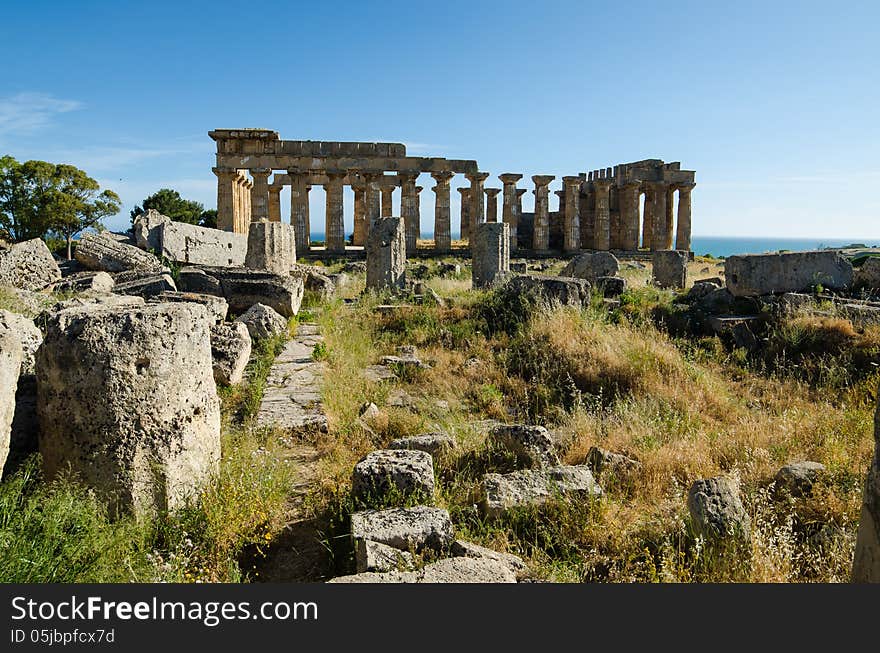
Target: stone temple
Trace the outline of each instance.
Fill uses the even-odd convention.
[[[390,143],[281,140],[277,131],[258,129],[217,129],[208,133],[217,144],[216,158],[218,229],[246,234],[252,221],[281,221],[281,194],[289,187],[291,223],[294,227],[297,253],[306,253],[310,248],[309,234],[316,221],[309,211],[309,190],[316,185],[322,186],[327,197],[324,224],[327,252],[345,253],[343,195],[347,186],[354,192],[354,225],[352,246],[365,247],[370,227],[378,218],[396,216],[404,219],[407,253],[416,253],[420,230],[419,174],[429,173],[434,181],[434,243],[424,253],[452,251],[450,200],[452,180],[461,174],[468,184],[457,189],[461,196],[461,238],[467,242],[478,224],[500,221],[509,225],[510,249],[539,254],[552,251],[573,252],[584,249],[626,252],[675,249],[689,251],[691,238],[691,192],[694,187],[694,171],[681,169],[680,163],[649,159],[562,177],[563,190],[557,191],[558,209],[551,210],[549,184],[556,178],[551,175],[531,175],[536,206],[531,214],[522,212],[522,195],[527,191],[516,187],[524,174],[506,173],[498,175],[502,188],[485,187],[490,173],[480,171],[476,160],[407,156],[405,144]],[[399,211],[393,211],[393,192],[399,187]],[[503,202],[500,217],[497,205],[499,193]]]

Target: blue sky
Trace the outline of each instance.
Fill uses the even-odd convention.
[[[501,186],[495,174],[514,172],[530,175],[557,174],[552,190],[561,188],[561,176],[646,158],[660,158],[696,170],[697,186],[693,193],[694,234],[880,239],[880,79],[879,2],[774,2],[458,2],[298,2],[251,4],[239,2],[29,2],[6,3],[0,23],[0,52],[6,65],[0,81],[0,154],[76,164],[123,197],[125,212],[107,222],[114,229],[128,226],[128,209],[159,188],[171,187],[211,208],[216,204],[213,143],[206,134],[212,128],[261,127],[278,130],[283,138],[405,142],[412,154],[474,159],[492,176],[486,185]],[[434,211],[430,177],[422,178],[422,228],[429,231]],[[322,190],[311,194],[313,222],[323,220]],[[351,196],[348,192],[346,223],[351,226]],[[534,196],[525,194],[523,207],[529,211]]]

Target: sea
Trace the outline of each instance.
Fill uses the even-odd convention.
[[[783,251],[805,251],[852,246],[858,248],[880,247],[880,239],[801,238],[769,237],[698,236],[693,235],[691,249],[695,255],[710,255],[714,257],[725,257],[737,254],[772,253]],[[323,241],[325,237],[324,232],[311,232],[312,241]],[[432,239],[433,233],[422,233],[421,238]],[[461,234],[453,233],[451,238],[458,239]]]

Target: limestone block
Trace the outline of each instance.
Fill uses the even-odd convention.
[[[475,583],[517,583],[516,573],[507,565],[500,561],[488,558],[455,557],[441,560],[427,565],[420,571],[392,571],[383,573],[369,572],[331,579],[328,583],[452,583],[456,584]]]
[[[422,451],[431,455],[433,458],[445,456],[452,452],[456,447],[456,441],[449,435],[442,432],[431,432],[393,440],[389,445],[389,449],[405,449]]]
[[[386,572],[394,570],[406,570],[414,568],[415,558],[410,552],[401,550],[384,544],[367,540],[358,540],[355,555],[357,573],[372,572]]]
[[[474,288],[487,288],[503,280],[510,270],[510,260],[509,223],[486,222],[476,225],[471,236],[472,262],[472,284]]]
[[[169,274],[159,274],[146,276],[133,280],[115,284],[113,291],[114,293],[124,295],[134,295],[144,297],[152,297],[168,291],[176,291],[177,289],[174,281]]]
[[[218,266],[244,266],[247,250],[247,235],[175,221],[151,209],[134,220],[133,229],[134,237],[138,248],[152,251],[158,255],[178,263]]]
[[[219,297],[223,297],[223,292],[221,284],[217,277],[209,275],[206,271],[196,267],[183,267],[178,274],[178,285],[182,291],[203,294],[214,295]]]
[[[72,274],[66,277],[54,285],[54,291],[59,293],[80,292],[85,292],[108,293],[112,291],[115,285],[114,279],[107,272],[99,271],[86,271]]]
[[[43,340],[42,333],[32,320],[22,315],[0,309],[0,330],[7,330],[12,332],[18,340],[22,349],[21,375],[33,374],[35,367],[35,355]]]
[[[265,271],[275,274],[288,275],[295,264],[296,258],[294,231],[293,225],[278,222],[271,222],[266,219],[250,223],[249,228],[245,264],[246,268]]]
[[[680,289],[685,287],[686,283],[688,256],[688,252],[683,250],[660,250],[653,252],[652,256],[653,276],[654,283],[661,288],[667,288]]]
[[[867,475],[863,491],[861,514],[855,548],[851,580],[860,583],[880,583],[880,400],[878,400],[874,418],[874,454]]]
[[[97,270],[109,272],[120,272],[128,270],[137,270],[143,273],[161,274],[168,272],[157,257],[134,246],[125,244],[117,241],[103,233],[88,233],[79,240],[75,252],[75,258],[85,267],[90,270]]]
[[[588,498],[601,497],[602,489],[595,480],[588,466],[559,466],[538,470],[521,470],[506,474],[488,474],[484,476],[480,506],[485,515],[489,517],[499,517],[512,508],[526,506],[539,506],[554,498],[570,496]]]
[[[730,256],[725,261],[725,277],[728,290],[736,297],[762,295],[776,293],[806,291],[819,284],[826,289],[840,290],[849,287],[853,280],[853,268],[849,261],[837,251],[813,251],[775,254],[759,254]]]
[[[366,263],[362,261],[352,261],[343,265],[342,270],[343,272],[351,274],[365,274],[367,269]]]
[[[626,280],[622,277],[610,276],[602,276],[597,278],[596,283],[597,289],[602,292],[604,298],[615,298],[620,296],[626,290],[627,284]]]
[[[404,219],[397,217],[380,218],[371,226],[366,245],[367,268],[366,273],[366,286],[367,290],[402,289],[405,283],[406,257],[405,227]]]
[[[526,565],[522,559],[516,555],[498,552],[472,543],[461,540],[455,540],[452,545],[451,550],[452,555],[458,557],[464,557],[480,559],[489,559],[497,561],[507,566],[516,573],[521,573],[527,570]]]
[[[191,292],[169,291],[164,291],[150,299],[160,302],[192,302],[204,305],[210,314],[216,322],[223,322],[226,318],[228,311],[228,304],[224,298],[209,294]]]
[[[12,245],[7,248],[0,249],[0,284],[30,291],[39,290],[61,279],[61,272],[52,254],[42,239],[37,238]]]
[[[118,308],[143,306],[145,302],[144,298],[139,296],[123,295],[85,294],[87,295],[79,295],[68,300],[58,302],[39,313],[36,322],[42,324],[59,312],[71,309],[92,306],[114,307]]]
[[[827,471],[823,464],[812,461],[801,461],[788,464],[779,469],[774,478],[777,490],[785,490],[795,497],[806,496],[810,494],[814,483]]]
[[[620,267],[618,259],[611,252],[600,251],[598,252],[590,252],[577,256],[570,261],[561,272],[560,276],[584,279],[592,283],[596,283],[600,277],[614,277],[618,274]]]
[[[235,385],[243,379],[245,368],[249,360],[252,349],[252,341],[247,326],[243,323],[236,322],[229,324],[225,323],[215,324],[211,327],[211,351],[213,363],[213,373],[215,381],[219,384],[228,385]]]
[[[520,463],[529,467],[546,467],[559,465],[559,460],[551,437],[546,428],[537,425],[503,424],[491,429],[488,440],[491,445],[508,451],[514,454]]]
[[[288,321],[269,306],[257,303],[251,306],[248,310],[234,321],[245,325],[253,340],[259,340],[264,339],[287,332],[288,328]]]
[[[370,540],[406,551],[413,550],[417,552],[429,549],[439,552],[447,551],[453,540],[453,527],[449,512],[443,509],[425,506],[417,506],[409,508],[394,508],[383,510],[369,510],[356,512],[351,515],[352,536],[356,547],[359,540]]]
[[[201,268],[185,267],[179,273],[180,290],[210,294],[224,297],[233,313],[243,313],[255,304],[260,303],[269,306],[286,318],[297,314],[302,301],[304,286],[303,280],[300,276],[280,275],[240,268],[205,267]]]
[[[507,284],[507,291],[517,295],[525,295],[534,300],[550,303],[559,303],[565,305],[579,306],[589,302],[590,294],[590,283],[585,280],[568,277],[540,275],[514,275]]]
[[[702,299],[711,293],[716,291],[722,288],[723,284],[719,278],[717,283],[713,280],[699,280],[695,281],[692,287],[688,292],[687,297],[688,301],[697,301]]]
[[[687,502],[690,515],[696,532],[711,541],[731,538],[746,541],[750,538],[750,519],[741,501],[739,486],[733,479],[726,477],[716,477],[696,481],[689,490]]]
[[[352,476],[352,496],[355,501],[365,505],[376,505],[392,493],[401,500],[412,497],[433,501],[434,489],[434,471],[432,456],[424,451],[402,449],[375,450],[360,460],[354,468]]]
[[[37,354],[37,388],[40,429],[39,447],[46,476],[49,480],[68,467],[105,500],[114,514],[178,508],[189,497],[198,493],[217,471],[220,455],[220,410],[212,368],[210,337],[211,319],[203,306],[187,303],[115,307],[101,304],[63,310],[47,320],[45,339]]]
[[[321,269],[314,266],[298,265],[293,266],[293,274],[302,277],[305,290],[316,294],[323,300],[330,299],[334,294],[336,287],[336,283],[328,276],[323,273]]]
[[[171,222],[171,218],[162,214],[154,209],[147,209],[144,213],[134,219],[133,224],[132,231],[136,246],[145,250],[152,250],[157,253],[162,253],[162,234],[159,227],[166,223]]]
[[[10,329],[0,325],[0,471],[5,463],[9,453],[11,428],[16,406],[16,393],[22,360],[22,350],[20,342],[16,334]]]

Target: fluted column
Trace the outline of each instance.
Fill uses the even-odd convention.
[[[366,240],[366,214],[365,189],[363,185],[353,186],[352,187],[354,194],[354,215],[353,244],[356,246],[365,246]]]
[[[577,176],[563,176],[564,194],[563,247],[564,251],[575,251],[581,248],[580,237],[580,218],[579,213],[581,178]]]
[[[268,179],[271,172],[271,168],[257,168],[249,170],[253,179],[253,187],[251,190],[251,221],[258,221],[264,219],[269,219],[269,188]]]
[[[366,217],[365,222],[367,237],[375,221],[381,217],[380,210],[380,198],[379,179],[382,175],[374,173],[368,173],[364,175],[365,181],[365,199]]]
[[[343,186],[344,173],[338,172],[327,172],[328,181],[324,186],[326,194],[326,220],[325,224],[326,246],[327,251],[334,252],[345,252],[344,229]]]
[[[522,216],[522,196],[529,191],[526,189],[516,189],[515,196],[515,217],[510,230],[510,236],[511,250],[514,251],[518,249],[518,225],[520,224]]]
[[[663,249],[672,249],[673,245],[673,241],[675,234],[674,228],[675,224],[674,217],[674,199],[675,187],[669,184],[666,188],[666,199],[665,226],[664,231],[665,237]]]
[[[652,190],[652,218],[653,228],[651,250],[659,250],[668,249],[667,245],[666,222],[666,207],[667,203],[666,184],[662,182],[651,182],[649,185]]]
[[[638,250],[639,246],[639,183],[627,183],[619,189],[621,224],[621,229],[623,233],[622,249],[632,251]]]
[[[497,222],[497,197],[501,190],[500,188],[484,188],[484,192],[486,196],[486,222]]]
[[[468,173],[466,176],[471,183],[470,192],[470,220],[471,234],[473,231],[474,225],[485,223],[483,184],[490,174],[485,172]]]
[[[609,193],[610,231],[610,249],[615,250],[620,250],[625,249],[623,245],[625,238],[623,231],[620,204],[620,191],[619,187],[613,178]]]
[[[440,252],[451,252],[451,226],[450,203],[450,181],[455,174],[447,171],[431,173],[436,185],[432,189],[435,195],[434,237],[435,249]]]
[[[654,226],[654,208],[655,204],[654,197],[654,192],[650,185],[646,183],[644,187],[645,196],[643,221],[642,226],[642,248],[653,250]]]
[[[516,250],[517,214],[517,191],[516,184],[523,175],[512,173],[505,173],[498,176],[503,184],[502,207],[502,221],[509,225],[510,246],[511,250]]]
[[[535,205],[533,235],[533,249],[539,251],[545,251],[549,249],[549,185],[555,178],[555,176],[549,175],[533,175],[532,179],[535,185],[534,193],[535,195]]]
[[[424,186],[416,185],[415,188],[415,195],[413,207],[414,219],[413,218],[414,229],[413,227],[416,240],[420,238],[421,234],[420,227],[421,218],[420,205],[420,193],[424,190]]]
[[[461,196],[460,211],[460,235],[462,240],[469,240],[470,236],[470,224],[471,226],[470,211],[471,204],[469,196],[470,189],[466,188],[459,188],[457,189]]]
[[[687,251],[691,250],[691,192],[696,184],[691,183],[678,185],[679,195],[675,249]]]
[[[609,178],[602,178],[593,182],[595,196],[594,213],[595,218],[594,229],[594,248],[598,250],[610,250],[610,202],[609,193],[611,182]]]
[[[417,214],[416,203],[418,201],[415,182],[417,177],[416,173],[402,173],[399,175],[401,182],[401,216],[404,220],[405,228],[406,251],[409,254],[415,251],[419,232],[419,226],[416,222],[418,218]],[[383,204],[385,195],[383,190]]]
[[[235,180],[237,176],[237,171],[230,168],[215,168],[211,169],[218,178],[217,195],[217,228],[227,231],[234,231],[234,225],[235,205],[234,202],[234,192]]]
[[[281,207],[280,196],[282,188],[280,185],[273,185],[269,187],[268,203],[269,221],[274,222],[281,222]]]
[[[392,217],[393,213],[393,187],[383,186],[381,189],[381,217]]]
[[[310,226],[308,192],[308,174],[302,170],[290,169],[288,173],[291,180],[291,214],[290,221],[294,228],[295,243],[297,252],[302,252],[310,249]]]

